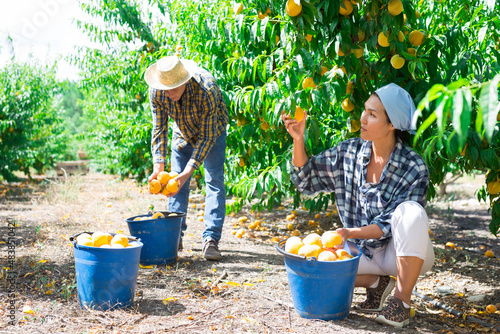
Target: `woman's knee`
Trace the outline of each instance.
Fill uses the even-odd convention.
[[[418,202],[414,201],[407,201],[398,205],[395,210],[393,214],[393,224],[404,223],[407,228],[411,226],[416,224],[421,228],[425,227],[426,231],[428,227],[428,218],[425,210]]]
[[[425,210],[420,203],[419,203],[415,201],[406,201],[401,203],[396,207],[395,212],[395,213],[399,211],[401,214],[406,216],[415,215],[415,216],[424,215],[427,219],[427,216]]]
[[[397,207],[391,221],[391,230],[393,238],[392,241],[396,252],[396,256],[416,256],[425,259],[428,247],[431,242],[428,232],[428,218],[424,208],[418,203],[413,201],[409,201],[401,204]]]

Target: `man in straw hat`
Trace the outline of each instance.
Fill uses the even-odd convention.
[[[157,174],[164,170],[167,151],[168,125],[169,116],[174,120],[172,137],[171,170],[180,174],[175,178],[179,183],[180,191],[168,195],[168,210],[172,212],[187,212],[189,193],[189,183],[192,173],[204,164],[206,187],[206,195],[204,219],[205,227],[203,234],[203,256],[209,260],[220,260],[222,256],[218,248],[225,216],[225,200],[224,167],[226,143],[226,127],[229,117],[222,93],[213,76],[205,70],[198,67],[194,61],[180,59],[176,56],[168,56],[160,59],[146,70],[145,79],[150,88],[150,102],[153,118],[152,150],[154,169],[148,181],[156,178]],[[182,249],[182,237],[187,226],[183,217],[179,249]]]

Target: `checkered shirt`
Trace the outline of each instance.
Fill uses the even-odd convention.
[[[153,129],[151,146],[154,163],[164,163],[167,152],[168,130],[168,120],[170,116],[175,122],[173,129],[175,140],[172,145],[180,149],[189,144],[195,148],[187,165],[198,169],[213,146],[216,140],[224,131],[229,119],[225,102],[221,91],[212,75],[205,70],[199,68],[188,82],[180,101],[173,101],[166,95],[164,90],[150,89],[149,96],[153,119]]]
[[[308,159],[304,167],[298,168],[292,165],[291,177],[293,182],[299,191],[307,195],[313,195],[323,192],[335,192],[336,205],[341,220],[345,228],[361,227],[376,223],[381,229],[384,235],[379,239],[355,240],[369,260],[373,256],[367,246],[377,248],[386,244],[392,236],[390,222],[393,212],[400,203],[407,201],[415,201],[425,207],[429,178],[429,173],[425,162],[418,154],[398,140],[389,160],[382,173],[379,183],[366,183],[367,166],[370,161],[372,142],[356,138],[342,142],[337,146]]]

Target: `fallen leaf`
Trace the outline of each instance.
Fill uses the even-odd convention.
[[[89,333],[92,334],[96,334],[100,332],[101,331],[101,327],[99,326],[94,328],[93,328],[89,330]]]
[[[45,294],[50,295],[52,294],[53,290],[49,290],[45,292]]]
[[[239,283],[231,281],[226,282],[227,285],[238,287],[241,286]]]
[[[46,260],[40,260],[39,263],[45,263],[48,261]]]
[[[439,314],[443,312],[440,310],[432,310],[426,307],[426,309],[429,313],[434,314]]]
[[[35,314],[35,312],[27,305],[26,304],[23,308],[23,312],[29,314]]]
[[[140,264],[139,264],[139,267],[145,269],[151,269],[154,267],[151,265],[144,266]]]
[[[168,305],[166,304],[173,302],[177,300],[177,298],[173,297],[168,297],[166,298],[162,301],[164,305]]]

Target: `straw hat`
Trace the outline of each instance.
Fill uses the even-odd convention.
[[[167,56],[160,59],[155,63],[148,67],[145,73],[145,80],[150,87],[161,90],[168,90],[176,88],[186,83],[192,76],[197,66],[194,61],[184,59],[180,59],[176,56]]]

